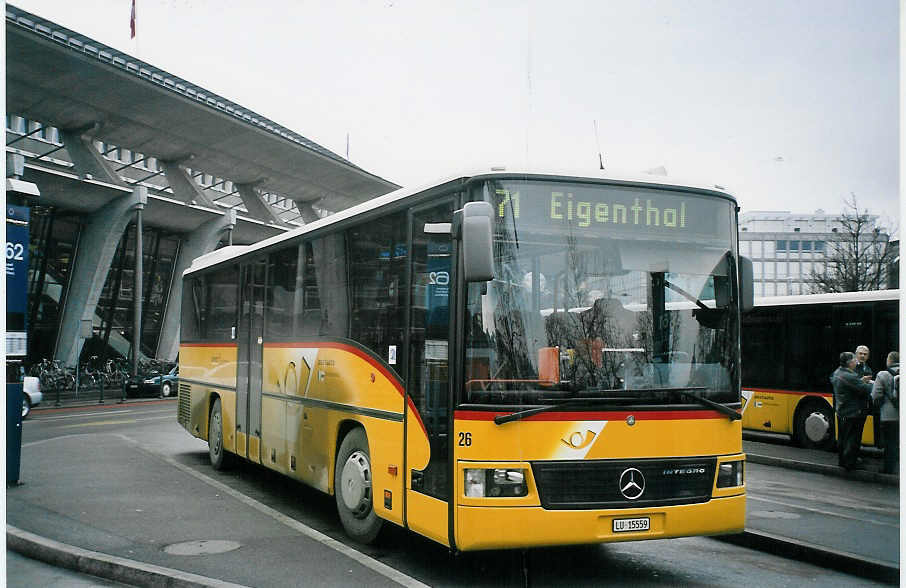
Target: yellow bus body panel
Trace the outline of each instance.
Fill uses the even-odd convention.
[[[213,345],[196,344],[180,346],[180,363],[179,378],[199,382],[203,382],[213,387],[223,387],[235,390],[237,383],[237,359],[238,353],[236,345]]]
[[[181,376],[191,380],[191,432],[206,440],[208,411],[214,394],[220,396],[223,409],[224,448],[333,495],[336,454],[344,432],[354,425],[365,429],[372,465],[374,507],[378,516],[449,546],[448,502],[411,490],[411,471],[426,468],[431,456],[426,432],[416,409],[404,396],[397,377],[367,353],[344,344],[269,344],[263,348],[261,436],[247,436],[236,430],[236,347],[188,345],[181,348]],[[745,459],[741,452],[741,424],[706,409],[677,418],[658,413],[576,413],[576,417],[540,415],[498,426],[488,417],[458,412],[451,441],[455,446],[454,533],[459,550],[604,542],[736,532],[744,528],[744,487],[715,490],[707,503],[644,509],[543,510],[533,481],[530,496],[503,505],[493,499],[469,499],[464,496],[462,469],[472,462],[516,463],[537,460],[588,460],[714,456],[720,459]],[[651,517],[649,532],[612,533],[612,518],[638,515]],[[468,433],[469,445],[455,444]]]
[[[662,418],[660,413],[603,413],[608,417],[585,420],[535,420],[536,417],[497,425],[491,420],[468,420],[459,418],[455,421],[454,440],[468,436],[471,445],[457,444],[457,460],[486,460],[491,455],[497,461],[656,458],[737,454],[742,451],[741,422],[712,411],[697,411],[704,418]],[[627,421],[629,416],[633,416],[631,425]]]
[[[743,427],[747,429],[787,434],[792,434],[792,415],[799,398],[793,398],[791,403],[790,394],[780,391],[754,389],[752,398],[743,413]]]
[[[741,532],[744,528],[745,514],[745,495],[716,499],[700,504],[641,509],[581,510],[545,510],[539,507],[480,507],[458,506],[456,511],[457,523],[457,548],[464,551],[474,550],[511,548],[515,546],[546,546],[669,538],[696,535],[711,535]],[[616,533],[612,532],[612,521],[616,518],[650,517],[650,531]]]
[[[780,390],[756,389],[750,389],[753,395],[743,412],[743,429],[748,430],[771,432],[789,435],[794,435],[795,420],[797,411],[804,401],[811,402],[817,399],[825,401],[833,412],[833,395],[807,392]],[[866,420],[861,441],[862,445],[873,446],[875,442],[874,435],[874,419],[870,415]],[[839,421],[836,425],[839,432]]]
[[[589,460],[700,457],[715,457],[718,463],[743,459],[740,424],[711,410],[686,412],[637,412],[585,413],[586,420],[560,420],[569,416],[562,413],[547,413],[497,426],[489,417],[457,412],[454,440],[469,439],[469,444],[457,441],[455,477],[456,507],[456,548],[468,550],[576,544],[732,533],[741,531],[745,524],[745,486],[716,489],[716,472],[709,501],[703,503],[662,507],[613,509],[549,510],[542,507],[529,462],[549,460]],[[525,468],[528,496],[501,498],[468,498],[464,490],[464,469],[468,467],[490,468],[497,467]],[[613,533],[613,518],[649,517],[651,528],[646,532]]]
[[[449,546],[448,529],[448,502],[411,490],[407,494],[407,522],[410,529],[443,545]]]

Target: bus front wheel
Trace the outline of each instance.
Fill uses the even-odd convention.
[[[349,536],[356,541],[367,544],[373,542],[381,529],[383,521],[374,513],[372,474],[367,438],[363,429],[355,428],[345,436],[338,452],[335,465],[334,492],[341,523]]]
[[[833,446],[835,421],[833,409],[824,401],[811,401],[804,405],[797,413],[795,425],[795,439],[801,447],[808,448],[828,449]]]
[[[223,424],[221,404],[220,398],[216,398],[212,406],[209,417],[208,435],[209,455],[211,464],[215,470],[223,470],[227,468],[229,464],[229,460],[224,449],[223,440]]]

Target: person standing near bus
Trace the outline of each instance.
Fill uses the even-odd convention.
[[[855,371],[858,362],[854,354],[850,352],[842,352],[839,357],[839,366],[831,376],[836,402],[836,409],[839,421],[838,449],[839,453],[839,465],[845,469],[850,470],[856,467],[865,420],[865,408],[872,390],[871,384],[863,380]]]
[[[869,348],[864,345],[859,345],[855,350],[856,359],[858,363],[854,371],[864,381],[873,385],[873,373],[868,363],[870,352]],[[875,446],[879,448],[883,447],[883,432],[880,423],[878,408],[872,404],[871,398],[866,398],[867,403],[865,413],[873,416],[873,436]]]
[[[883,473],[894,474],[898,472],[899,446],[898,390],[899,362],[898,352],[890,352],[886,360],[887,370],[878,372],[871,395],[874,405],[879,407],[880,420],[885,442]]]

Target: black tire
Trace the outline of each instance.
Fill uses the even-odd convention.
[[[27,395],[23,394],[22,397],[22,411],[21,418],[22,420],[26,419],[29,415],[31,411],[31,403]]]
[[[335,498],[341,522],[347,534],[356,541],[366,544],[374,543],[383,525],[383,520],[374,513],[373,502],[372,472],[367,438],[363,429],[355,428],[349,432],[343,440],[336,458],[334,486]]]
[[[805,402],[796,413],[794,428],[794,436],[797,443],[803,448],[820,449],[830,449],[834,446],[835,433],[835,424],[834,411],[827,402],[820,400],[811,400]]]
[[[172,382],[164,382],[161,387],[161,396],[165,398],[170,396],[172,392]]]
[[[228,468],[230,464],[229,456],[225,450],[223,444],[223,424],[220,398],[216,398],[211,409],[209,417],[208,432],[209,455],[212,467],[216,470],[220,471]]]

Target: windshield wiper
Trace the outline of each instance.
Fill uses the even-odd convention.
[[[626,395],[617,397],[579,397],[571,398],[562,402],[531,408],[505,415],[501,415],[494,418],[495,424],[500,425],[525,418],[533,415],[558,409],[569,405],[587,403],[624,402],[628,399]],[[702,405],[713,409],[727,416],[731,421],[740,420],[743,416],[732,408],[695,394],[694,391],[704,391],[707,387],[677,387],[607,390],[609,392],[649,392],[659,392],[676,393],[684,397],[689,398]]]
[[[724,414],[732,421],[739,420],[743,417],[739,412],[729,407],[698,395],[693,392],[707,390],[706,386],[698,386],[696,387],[649,388],[637,389],[631,389],[627,391],[644,392],[661,392],[676,393],[682,396],[693,400],[701,405],[706,406]]]
[[[706,310],[712,310],[707,306],[699,299],[693,295],[689,293],[677,285],[665,280],[665,285],[666,287],[675,291],[690,301],[698,305],[701,309]]]
[[[513,421],[519,420],[537,414],[553,410],[574,404],[612,402],[615,400],[625,400],[625,398],[611,398],[603,397],[597,398],[582,397],[578,398],[572,398],[559,403],[551,404],[524,410],[505,415],[496,416],[494,419],[495,424],[500,425]]]
[[[693,393],[688,389],[685,390],[681,389],[677,393],[687,398],[693,399],[697,402],[703,405],[714,409],[726,415],[731,421],[740,420],[743,416],[738,412],[731,408]],[[704,389],[703,387],[698,389]]]

